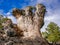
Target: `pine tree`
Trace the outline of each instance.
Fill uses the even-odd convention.
[[[56,42],[60,40],[60,27],[56,24],[54,22],[50,22],[50,23],[47,27],[45,32],[42,32],[43,36],[44,36],[44,38],[50,42],[51,42],[55,45]]]

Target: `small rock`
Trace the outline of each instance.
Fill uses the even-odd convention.
[[[10,41],[6,43],[4,44],[6,45],[13,45],[13,43],[14,42]]]

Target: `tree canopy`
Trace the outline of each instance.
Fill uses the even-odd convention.
[[[45,32],[42,32],[43,35],[46,40],[48,40],[48,42],[56,42],[60,40],[60,27],[56,24],[54,22],[50,22],[50,23],[47,27]]]

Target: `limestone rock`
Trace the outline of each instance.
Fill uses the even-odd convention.
[[[15,9],[13,9],[13,12],[12,12],[13,14],[16,18],[18,22],[17,24],[13,24],[12,21],[10,19],[7,19],[6,21],[2,23],[3,29],[0,30],[0,45],[49,45],[48,42],[46,40],[42,38],[41,32],[40,32],[40,30],[44,24],[44,15],[45,15],[45,11],[46,11],[45,6],[41,4],[36,5],[36,7],[34,7],[35,9],[32,9],[30,10],[30,8],[33,8],[29,6],[29,7],[25,8],[25,10],[24,9],[17,9],[15,8]],[[35,10],[34,12],[32,11]],[[27,9],[28,8],[28,9]],[[36,10],[35,9],[36,9]],[[24,13],[24,14],[23,14]],[[2,31],[1,31],[2,30]],[[1,33],[2,32],[2,33]]]
[[[45,16],[46,8],[43,4],[38,4],[38,5],[37,4],[35,8],[37,9],[33,12],[34,9],[31,9],[32,8],[32,6],[29,6],[25,8],[25,15],[22,14],[21,12],[22,12],[22,10],[20,10],[20,9],[18,10],[18,9],[13,9],[13,12],[12,12],[14,17],[16,17],[17,20],[17,25],[19,27],[19,29],[23,31],[23,37],[22,37],[22,41],[24,39],[24,42],[23,42],[24,44],[22,44],[23,45],[25,44],[25,45],[50,45],[43,39],[40,30],[44,24],[44,16]],[[38,41],[41,43],[38,43]],[[37,38],[39,39],[37,40]],[[35,41],[37,41],[35,42]],[[35,40],[36,39],[36,40]],[[27,41],[27,42],[26,41]]]

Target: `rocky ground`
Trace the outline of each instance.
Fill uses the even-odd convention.
[[[16,33],[16,29],[13,28],[13,25],[17,25],[12,23],[12,21],[10,19],[3,18],[3,16],[0,16],[0,45],[52,45],[52,44],[48,44],[48,42],[42,38],[39,38],[37,37],[34,40],[31,40],[31,39],[23,39],[22,37],[17,35],[17,33]],[[3,20],[3,21],[2,20]],[[5,21],[6,20],[6,21]],[[1,21],[2,21],[2,22]],[[46,43],[45,43],[46,42]],[[59,44],[58,45],[59,45]]]
[[[5,32],[8,34],[6,35],[4,30],[0,30],[0,45],[45,45],[45,43],[41,41],[43,40],[39,38],[37,38],[33,40],[27,39],[23,39],[20,37],[16,36],[16,35],[13,31],[9,31]]]
[[[44,44],[48,45],[44,42],[46,41],[41,38],[38,38],[37,36],[37,38],[33,40],[29,39],[24,39],[21,37],[17,35],[16,30],[13,28],[14,27],[12,26],[17,24],[13,24],[11,20],[7,18],[5,18],[2,16],[0,16],[0,45],[46,45]],[[3,20],[3,21],[2,22],[2,20]]]
[[[14,35],[10,36],[10,34],[8,32],[9,35],[7,37],[4,33],[4,31],[3,33],[1,29],[0,31],[0,45],[44,45],[44,41],[43,43],[42,40],[43,39],[37,38],[33,40],[27,39],[23,39],[19,37]],[[13,32],[13,34],[14,34],[14,33]]]

